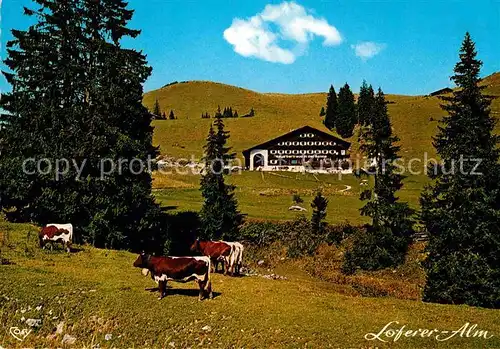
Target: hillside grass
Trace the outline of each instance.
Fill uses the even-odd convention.
[[[329,201],[327,215],[327,221],[331,223],[341,223],[347,221],[353,224],[361,224],[368,221],[365,217],[360,216],[359,210],[363,204],[359,199],[359,194],[365,187],[361,186],[360,180],[351,175],[328,175],[322,174],[316,175],[285,172],[254,172],[244,171],[226,177],[227,182],[236,186],[235,194],[239,204],[239,210],[251,219],[262,219],[279,221],[292,220],[300,214],[311,215],[310,204],[318,189],[322,191]],[[159,202],[173,211],[200,211],[203,201],[199,188],[200,176],[192,174],[163,174],[156,172],[153,176],[154,194]],[[401,199],[410,203],[411,207],[417,209],[420,192],[424,184],[428,181],[426,177],[422,176],[410,176],[404,180],[405,185],[399,193]],[[292,198],[293,194],[299,194],[305,202],[300,205],[308,210],[300,213],[289,211],[289,207],[293,205]]]
[[[158,301],[157,295],[144,289],[154,287],[152,280],[141,275],[139,270],[131,266],[136,256],[127,252],[96,249],[88,246],[77,246],[78,252],[67,254],[60,250],[44,251],[38,249],[33,234],[27,237],[34,227],[24,224],[11,224],[0,221],[1,254],[4,265],[0,265],[0,346],[7,348],[36,347],[72,347],[61,343],[64,334],[76,337],[75,348],[99,347],[104,348],[181,348],[194,347],[241,348],[350,348],[500,348],[500,323],[497,310],[489,310],[464,306],[448,306],[389,298],[368,298],[347,296],[337,292],[337,285],[309,277],[285,261],[273,271],[286,276],[288,280],[270,280],[256,276],[235,278],[213,275],[213,285],[216,296],[214,300],[197,302],[197,287],[193,284],[172,284],[165,299]],[[457,330],[468,321],[495,336],[489,339],[455,337],[445,342],[438,342],[433,338],[403,337],[395,342],[374,342],[363,339],[366,333],[376,333],[392,320],[411,329]],[[10,327],[29,328],[24,322],[29,318],[42,320],[40,328],[34,328],[22,343],[9,334]],[[56,334],[57,324],[63,331]],[[104,339],[107,334],[112,335],[111,340]]]
[[[160,146],[162,154],[178,158],[200,158],[211,119],[201,119],[201,113],[209,112],[213,116],[219,104],[223,108],[229,105],[241,115],[246,114],[253,107],[256,113],[255,117],[248,118],[224,119],[228,129],[231,133],[230,145],[240,158],[241,152],[246,149],[302,126],[309,125],[328,132],[322,123],[322,119],[319,115],[320,109],[326,102],[326,93],[297,94],[273,94],[260,93],[224,84],[202,81],[192,81],[173,85],[146,93],[144,97],[144,104],[151,109],[155,100],[159,100],[161,108],[167,112],[173,109],[178,120],[161,120],[155,121],[154,143]],[[432,145],[432,138],[437,132],[438,121],[445,115],[439,106],[441,101],[438,97],[387,95],[386,99],[390,102],[388,108],[395,134],[401,138],[401,155],[407,159],[417,157],[422,160],[426,151],[429,157],[435,157],[435,151]],[[484,79],[482,83],[486,87],[485,92],[496,97],[500,96],[500,73],[496,73]],[[495,99],[493,103],[492,114],[497,120],[500,116],[500,99]],[[353,143],[352,154],[357,155],[357,135],[347,139]],[[500,124],[496,130],[500,132]]]

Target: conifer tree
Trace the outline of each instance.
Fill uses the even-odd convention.
[[[352,273],[358,268],[369,270],[374,270],[396,266],[404,262],[405,256],[413,234],[413,221],[412,216],[415,212],[405,203],[399,201],[396,192],[402,188],[404,176],[397,172],[396,162],[398,158],[399,146],[394,145],[400,140],[397,136],[393,135],[390,121],[387,111],[387,106],[383,92],[379,89],[376,98],[373,117],[370,124],[362,129],[360,150],[371,159],[375,159],[374,188],[362,191],[360,199],[367,202],[361,209],[361,215],[371,217],[371,223],[365,225],[366,232],[356,237],[353,248],[346,253],[343,269],[347,273]]]
[[[162,115],[160,105],[158,99],[156,99],[155,102],[153,109],[153,114],[157,116],[158,117],[160,117]]]
[[[13,30],[14,39],[10,42],[6,64],[13,73],[4,73],[13,87],[12,92],[2,95],[1,106],[10,113],[5,118],[6,126],[0,135],[2,139],[0,165],[0,189],[3,193],[4,208],[21,220],[44,224],[50,221],[71,222],[75,227],[75,239],[80,242],[89,242],[101,247],[141,249],[159,239],[162,213],[151,195],[151,177],[148,171],[140,171],[139,161],[146,165],[148,157],[155,157],[158,151],[152,144],[151,115],[142,104],[143,84],[152,72],[141,52],[121,48],[120,41],[127,37],[134,38],[140,33],[127,27],[133,13],[123,1],[91,2],[37,0],[38,9],[25,9],[25,14],[34,18],[36,22],[27,31]],[[53,166],[58,161],[76,162],[82,172],[70,166],[59,176],[53,171],[36,172],[34,163],[23,169],[23,164],[28,158],[47,159]],[[119,171],[110,169],[119,159],[140,160],[129,167],[125,166]]]
[[[357,122],[356,108],[355,103],[354,96],[347,82],[339,91],[338,97],[337,116],[335,124],[337,133],[344,138],[352,137],[354,128]]]
[[[442,107],[448,114],[442,121],[438,134],[434,140],[434,145],[441,159],[441,164],[429,164],[428,173],[433,183],[427,187],[421,197],[421,217],[429,236],[429,242],[427,247],[428,257],[424,265],[427,273],[427,281],[424,291],[424,300],[438,303],[461,304],[493,308],[500,308],[500,205],[500,172],[498,143],[500,138],[493,133],[495,121],[490,114],[491,98],[482,93],[483,87],[479,86],[481,62],[477,57],[476,46],[467,32],[459,53],[460,60],[454,67],[454,74],[451,78],[458,87],[450,97],[442,97],[445,103]]]
[[[334,129],[336,125],[337,115],[337,106],[338,108],[337,100],[337,96],[334,88],[331,84],[327,98],[326,111],[324,122],[324,124],[328,129],[332,130]]]
[[[320,235],[324,233],[326,224],[324,221],[327,215],[327,211],[328,199],[322,195],[322,191],[318,191],[316,195],[311,204],[313,211],[311,219],[311,230],[314,235]]]
[[[361,126],[365,126],[370,124],[372,115],[374,111],[375,97],[373,89],[371,85],[367,85],[366,81],[364,81],[361,87],[357,104],[358,117],[358,121]]]
[[[202,226],[202,237],[209,239],[224,239],[233,240],[238,238],[238,228],[243,221],[243,215],[239,212],[237,200],[234,194],[235,186],[226,184],[224,178],[224,170],[228,166],[235,155],[230,152],[231,148],[226,146],[227,141],[229,138],[229,132],[225,130],[222,116],[219,113],[214,123],[210,128],[209,133],[206,140],[204,161],[205,163],[204,172],[201,181],[201,189],[204,202],[200,214]],[[217,131],[214,130],[214,125]]]
[[[175,120],[176,118],[174,113],[173,110],[171,110],[169,115],[169,119],[171,120]]]
[[[164,111],[162,114],[162,119],[165,120],[167,119],[166,113]]]
[[[326,114],[324,106],[322,106],[320,112],[319,116],[320,115],[321,116],[325,116]]]
[[[233,117],[234,115],[234,118],[238,118],[239,116],[237,110],[235,110],[234,113]]]
[[[218,108],[214,116],[214,118],[221,117],[224,115],[222,114],[220,106],[218,106]]]

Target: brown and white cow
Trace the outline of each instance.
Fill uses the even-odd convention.
[[[234,275],[234,273],[239,274],[240,274],[242,265],[243,256],[244,248],[243,244],[242,244],[238,242],[235,242],[219,241],[228,244],[231,248],[231,252],[229,257],[228,258],[229,269],[231,274]]]
[[[151,278],[158,283],[160,295],[159,298],[160,300],[166,296],[167,281],[173,281],[183,283],[191,281],[195,281],[199,286],[199,300],[202,301],[207,293],[209,299],[213,298],[210,276],[211,263],[210,258],[201,256],[199,257],[162,257],[152,256],[148,254],[141,253],[133,264],[134,267],[143,269],[144,276],[151,272]]]
[[[214,268],[214,273],[217,269],[217,265],[220,260],[224,263],[224,274],[226,275],[229,270],[229,257],[232,250],[231,246],[224,242],[210,241],[201,241],[197,239],[192,245],[190,249],[194,252],[198,252],[205,256],[209,257]]]
[[[46,244],[50,242],[53,249],[53,243],[61,243],[68,253],[71,251],[70,247],[72,243],[73,232],[73,228],[72,224],[49,224],[40,230],[39,235],[39,239],[40,247],[44,248]]]

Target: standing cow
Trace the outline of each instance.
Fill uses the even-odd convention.
[[[202,301],[207,293],[210,300],[213,298],[210,276],[210,271],[211,265],[210,258],[206,257],[160,257],[152,256],[148,254],[141,253],[132,266],[143,269],[144,275],[151,273],[151,278],[158,283],[160,295],[158,299],[163,299],[166,295],[167,281],[174,281],[183,283],[191,281],[195,281],[199,286],[199,300]]]
[[[243,256],[244,247],[241,243],[237,242],[233,242],[219,241],[226,244],[228,244],[231,248],[231,252],[227,262],[229,264],[229,268],[231,275],[234,275],[235,273],[239,275],[241,271]],[[225,257],[222,257],[218,260],[220,261]]]
[[[71,251],[71,247],[73,234],[73,224],[47,224],[46,227],[42,228],[39,233],[39,243],[41,248],[44,248],[49,241],[52,249],[54,243],[61,243],[68,253]]]
[[[208,241],[200,241],[198,238],[192,245],[190,249],[194,252],[198,252],[205,256],[209,257],[214,268],[214,273],[216,270],[217,264],[219,260],[222,260],[224,264],[224,275],[226,275],[229,270],[229,257],[232,250],[231,246],[226,243],[222,242]]]

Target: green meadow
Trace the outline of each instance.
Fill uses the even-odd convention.
[[[89,246],[75,246],[78,252],[67,254],[61,250],[47,251],[37,249],[34,226],[24,224],[13,224],[0,221],[1,243],[0,288],[0,345],[4,348],[61,348],[66,347],[89,348],[193,348],[197,347],[236,348],[463,348],[500,348],[500,318],[497,311],[463,306],[450,306],[425,303],[388,297],[376,298],[346,295],[338,291],[337,284],[310,277],[290,261],[284,260],[263,270],[256,268],[261,273],[275,273],[286,276],[287,280],[271,280],[259,276],[225,277],[219,274],[212,276],[216,298],[199,303],[197,287],[194,283],[183,284],[171,283],[166,299],[157,300],[157,294],[145,289],[155,287],[154,282],[131,265],[137,256],[128,252],[96,249]],[[376,334],[391,321],[398,321],[387,329],[420,331],[415,336],[395,338],[395,333],[388,332],[380,337],[387,342],[364,339],[367,334]],[[21,342],[9,333],[15,328],[30,331]],[[458,330],[468,323],[478,327],[470,332]],[[39,320],[37,327],[29,327],[26,323],[28,319]],[[440,331],[430,336],[421,336],[424,329]],[[65,336],[75,341],[72,345],[62,343]],[[486,340],[476,330],[488,331]]]

